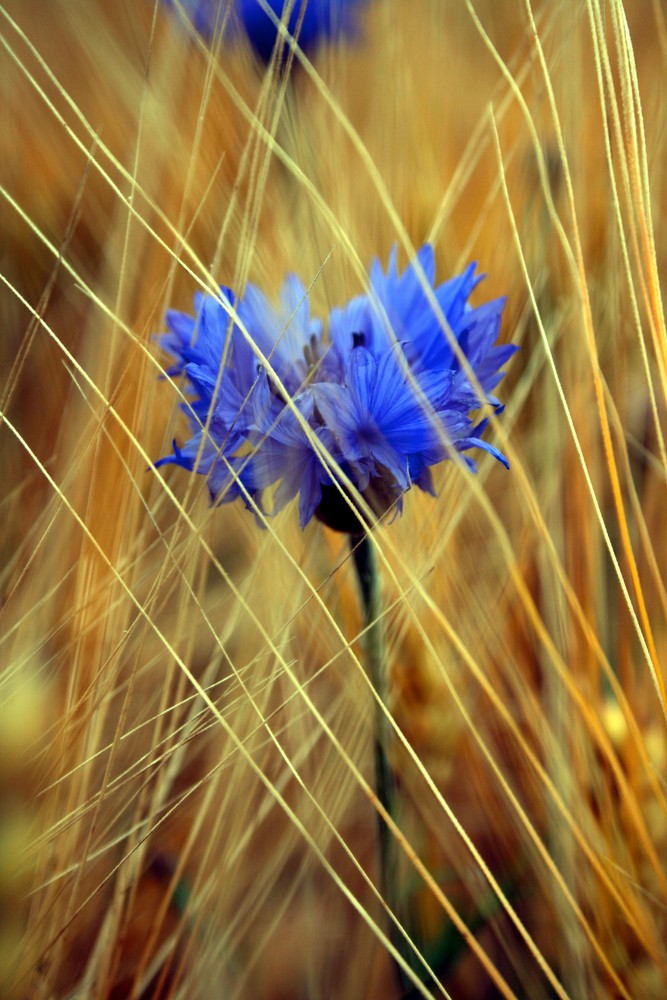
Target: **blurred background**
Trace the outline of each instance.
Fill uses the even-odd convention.
[[[485,456],[475,477],[450,462],[436,468],[437,498],[410,492],[401,518],[379,526],[398,812],[402,927],[436,974],[411,996],[660,999],[667,991],[666,500],[667,345],[660,275],[664,267],[667,16],[660,0],[366,0],[355,35],[296,54],[288,74],[259,60],[242,31],[198,34],[181,8],[139,0],[10,0],[0,6],[0,977],[4,997],[203,998],[399,998],[377,868],[373,768],[373,707],[359,635],[362,624],[346,540],[313,521],[302,533],[292,504],[262,531],[241,504],[211,508],[204,478],[150,464],[186,436],[180,386],[161,376],[169,362],[156,343],[168,307],[191,312],[196,291],[253,282],[275,297],[288,271],[301,275],[318,316],[365,290],[369,265],[396,245],[402,267],[427,240],[435,246],[439,282],[476,260],[487,277],[474,293],[475,303],[507,295],[500,340],[521,345],[498,392],[507,407],[487,435],[510,458],[510,473]]]

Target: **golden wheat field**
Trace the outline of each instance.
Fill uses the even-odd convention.
[[[154,0],[4,0],[0,16],[0,995],[12,999],[398,1000],[402,997],[659,1000],[667,995],[667,342],[660,273],[667,267],[667,6],[656,0],[367,0],[357,38],[292,53],[289,74],[260,64],[242,38],[203,37]],[[194,293],[255,283],[275,298],[287,272],[301,275],[318,316],[365,290],[371,261],[396,247],[402,267],[426,241],[434,245],[440,281],[476,262],[487,276],[473,300],[507,296],[500,339],[520,346],[497,393],[507,407],[485,434],[510,459],[510,472],[482,454],[477,476],[452,460],[434,468],[436,498],[410,489],[401,516],[377,523],[371,536],[381,575],[380,617],[388,691],[385,715],[368,674],[364,625],[347,538],[313,519],[302,531],[294,503],[261,525],[240,503],[211,506],[204,477],[153,463],[186,436],[181,382],[163,376],[169,360],[157,342],[168,308],[191,312]],[[373,772],[374,726],[385,725],[395,804],[386,820]],[[392,891],[378,870],[378,823],[392,840]]]

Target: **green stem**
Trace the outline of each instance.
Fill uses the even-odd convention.
[[[388,680],[384,654],[384,639],[381,615],[381,590],[375,550],[367,534],[351,536],[352,553],[358,579],[364,613],[364,639],[366,663],[372,685],[378,697],[375,708],[374,754],[376,791],[379,801],[393,819],[394,795],[394,784],[392,771],[388,760],[389,724],[384,709],[388,702]],[[378,813],[379,862],[381,889],[386,898],[390,885],[394,880],[391,869],[392,839],[388,827],[382,816]]]
[[[381,614],[381,594],[380,577],[375,548],[368,533],[350,536],[350,543],[359,586],[364,615],[364,632],[366,664],[372,685],[378,696],[375,708],[374,754],[376,795],[390,819],[395,820],[395,783],[388,756],[390,737],[390,725],[386,710],[388,703],[388,674],[384,652],[384,635]],[[400,921],[401,913],[396,844],[382,815],[378,814],[378,842],[380,889],[389,908]],[[390,927],[390,939],[401,957],[420,975],[419,962],[405,938],[392,920]],[[412,982],[398,963],[393,963],[402,997],[418,997]]]
[[[350,545],[357,576],[364,615],[364,649],[367,668],[372,685],[378,696],[375,706],[374,758],[375,762],[375,786],[378,800],[392,821],[396,822],[396,788],[388,754],[392,730],[386,710],[388,704],[388,671],[386,666],[379,568],[375,548],[367,533],[350,535]],[[388,907],[403,926],[406,922],[406,906],[401,894],[396,843],[383,816],[378,812],[378,855],[380,890]],[[428,960],[439,978],[451,972],[466,948],[465,940],[454,927],[447,925],[438,941],[434,943]],[[400,957],[425,985],[434,983],[431,975],[392,919],[390,926],[390,939]],[[393,962],[402,1000],[416,1000],[424,995],[397,961]],[[497,901],[494,897],[474,913],[468,922],[473,934],[485,926],[498,909]]]

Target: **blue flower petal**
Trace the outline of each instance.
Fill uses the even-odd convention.
[[[180,0],[181,7],[197,32],[209,40],[225,23],[227,40],[235,39],[242,30],[259,59],[268,64],[272,57],[279,35],[276,20],[280,21],[287,9],[288,0]],[[367,0],[305,0],[293,0],[285,25],[290,35],[295,38],[303,51],[310,52],[322,42],[335,42],[344,38],[355,38],[359,29],[359,14]],[[168,6],[175,7],[174,0],[162,0]],[[231,5],[231,16],[226,17],[226,11]],[[274,16],[267,12],[267,6]]]
[[[467,300],[480,278],[473,263],[458,277],[435,287],[435,252],[427,244],[401,273],[394,247],[385,273],[377,260],[371,266],[369,292],[330,312],[328,345],[323,342],[321,321],[311,316],[304,285],[296,275],[287,275],[277,306],[257,287],[249,284],[243,298],[222,287],[218,297],[198,296],[195,317],[170,311],[161,344],[175,359],[174,373],[184,376],[191,400],[183,406],[194,431],[191,439],[155,465],[169,462],[207,476],[211,499],[222,504],[240,498],[250,508],[264,510],[264,494],[270,490],[269,511],[276,513],[297,496],[302,528],[315,515],[339,530],[361,530],[362,526],[336,489],[318,451],[324,447],[379,517],[388,510],[401,511],[403,494],[413,486],[434,493],[431,468],[458,451],[472,472],[476,465],[466,452],[483,449],[507,467],[505,455],[482,438],[490,418],[473,421],[473,414],[483,406],[501,413],[503,406],[492,393],[516,347],[496,344],[505,300],[500,299],[472,308]],[[454,340],[467,361],[462,365],[451,344]],[[229,316],[235,309],[238,324]]]

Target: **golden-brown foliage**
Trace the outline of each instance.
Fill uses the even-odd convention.
[[[522,345],[501,388],[509,406],[491,430],[513,464],[510,474],[484,460],[476,478],[449,463],[437,472],[438,499],[408,494],[405,515],[375,532],[383,569],[405,912],[396,914],[442,978],[423,987],[424,996],[659,999],[667,990],[667,695],[666,479],[667,342],[659,281],[667,251],[664,186],[667,37],[664,7],[655,2],[511,0],[373,0],[360,42],[297,58],[289,83],[259,69],[242,45],[208,47],[147,0],[11,0],[0,5],[2,248],[0,252],[0,511],[0,990],[14,997],[388,997],[397,995],[377,874],[372,759],[373,700],[358,640],[361,623],[346,546],[317,523],[299,533],[290,508],[260,531],[245,510],[210,508],[201,478],[150,466],[181,433],[178,386],[159,377],[164,361],[154,341],[167,306],[188,310],[196,289],[256,281],[274,294],[288,270],[303,276],[319,313],[361,291],[367,265],[397,242],[403,262],[427,239],[435,244],[442,279],[476,258],[487,273],[484,296],[508,295],[503,336]]]

